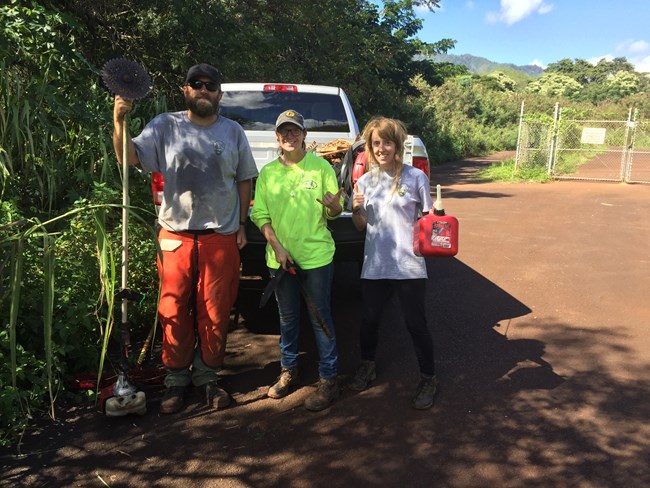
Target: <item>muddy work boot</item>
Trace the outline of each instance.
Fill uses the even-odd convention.
[[[184,386],[170,386],[166,391],[161,401],[159,412],[162,414],[172,414],[180,412],[184,406],[184,399],[186,387]]]
[[[217,381],[212,381],[204,385],[207,406],[216,409],[221,409],[225,408],[229,406],[231,402],[231,398],[229,394],[218,385]]]
[[[319,411],[328,407],[339,395],[339,390],[338,383],[336,378],[328,379],[320,378],[316,391],[313,393],[305,400],[304,405],[307,410],[314,411]]]
[[[269,389],[267,393],[268,397],[276,399],[282,398],[288,395],[293,388],[299,383],[298,371],[297,368],[282,368],[281,373],[276,382]]]
[[[376,378],[375,361],[363,360],[360,365],[355,374],[348,385],[349,390],[360,391],[367,389]]]
[[[416,390],[412,403],[413,408],[421,410],[430,408],[433,404],[436,389],[437,381],[435,376],[432,377],[422,376]]]

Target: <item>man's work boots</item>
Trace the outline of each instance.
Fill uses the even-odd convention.
[[[184,386],[170,386],[166,391],[161,401],[159,412],[162,414],[172,414],[180,412],[184,406],[184,399],[186,387]]]
[[[270,398],[279,399],[287,396],[290,392],[299,382],[298,372],[297,368],[282,368],[281,373],[276,382],[268,390],[267,394]]]
[[[307,410],[314,411],[319,411],[328,407],[339,395],[339,386],[336,378],[328,379],[320,378],[318,386],[315,392],[313,393],[305,400],[304,405]]]
[[[225,408],[229,406],[231,402],[231,398],[229,394],[224,390],[220,387],[216,381],[211,381],[204,386],[206,398],[207,406],[216,409],[221,409]]]

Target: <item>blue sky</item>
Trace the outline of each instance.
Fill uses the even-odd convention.
[[[439,9],[432,13],[425,9],[417,8],[418,15],[424,19],[424,28],[417,34],[420,39],[427,42],[434,42],[444,38],[456,39],[456,47],[449,54],[470,54],[487,58],[492,61],[519,65],[534,64],[544,67],[565,58],[572,59],[582,59],[594,62],[601,58],[625,57],[641,72],[650,72],[650,0],[441,0]]]

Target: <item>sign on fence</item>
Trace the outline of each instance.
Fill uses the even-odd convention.
[[[592,144],[601,145],[605,144],[606,128],[594,128],[586,127],[582,129],[581,144]]]

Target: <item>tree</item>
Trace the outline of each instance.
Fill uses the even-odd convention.
[[[120,56],[140,61],[153,75],[155,92],[163,92],[171,99],[170,106],[177,106],[182,102],[178,88],[188,66],[197,62],[209,62],[221,69],[225,81],[261,81],[328,84],[345,87],[361,118],[382,112],[398,117],[402,98],[414,90],[408,81],[419,73],[429,80],[440,79],[445,69],[438,69],[432,62],[414,59],[419,52],[447,50],[455,41],[445,40],[430,44],[421,42],[416,36],[423,24],[413,9],[423,6],[433,9],[439,5],[439,0],[386,0],[381,8],[366,0],[323,0],[319,2],[298,2],[294,0],[118,0],[101,0],[93,2],[82,0],[45,0],[50,8],[62,10],[78,19],[77,45],[84,56],[97,66],[101,66],[108,58]]]
[[[527,86],[526,91],[532,93],[538,93],[549,96],[563,96],[571,98],[581,91],[582,85],[572,78],[566,75],[555,73],[543,74],[538,80],[533,81]]]
[[[570,77],[577,81],[583,86],[587,86],[594,83],[600,84],[604,83],[611,77],[620,71],[631,72],[635,72],[634,66],[627,61],[625,57],[620,57],[609,61],[603,58],[595,64],[589,62],[581,59],[576,59],[573,61],[566,59],[561,60],[556,63],[552,63],[546,68],[545,73],[553,73],[562,74]]]
[[[510,92],[515,91],[516,86],[516,82],[511,78],[507,76],[504,72],[500,71],[496,71],[487,75],[484,77],[493,82],[493,88],[499,91],[503,91]]]
[[[638,93],[641,87],[639,76],[632,72],[626,71],[618,71],[613,77],[607,80],[606,85],[609,96],[608,99],[618,100],[631,95]]]

